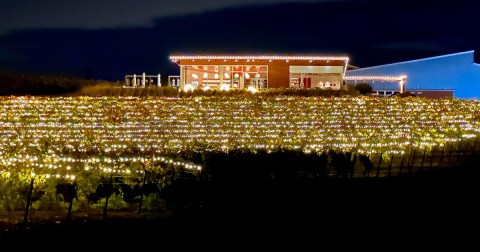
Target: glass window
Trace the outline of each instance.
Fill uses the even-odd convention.
[[[252,85],[257,89],[266,89],[268,86],[268,66],[264,65],[194,65],[192,66],[185,66],[185,84],[191,84],[194,88],[211,89],[218,89],[222,86],[228,86],[229,89],[245,89]]]

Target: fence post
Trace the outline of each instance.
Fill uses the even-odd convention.
[[[397,176],[400,176],[404,165],[405,152],[402,156],[402,158],[398,174]]]
[[[426,147],[425,145],[423,155],[420,168],[419,171],[423,171],[423,167],[426,154]]]
[[[432,148],[431,152],[431,156],[429,169],[432,169],[433,165],[433,161],[435,152],[435,148]]]
[[[351,174],[350,178],[353,178],[355,173],[355,168],[356,162],[358,155],[358,154],[356,151],[353,157],[352,165]]]
[[[377,165],[376,177],[379,177],[380,169],[382,161],[383,151],[381,151],[380,154],[378,166]]]
[[[447,165],[448,166],[450,165],[452,153],[454,145],[453,141],[452,143],[451,141],[451,146],[449,151]]]
[[[144,176],[142,185],[141,190],[141,197],[139,203],[139,207],[138,212],[139,216],[141,214],[143,198],[144,194],[144,188],[146,183],[147,173],[146,169],[144,167]]]
[[[471,155],[473,156],[475,154],[475,150],[477,142],[478,134],[475,139],[474,144],[473,146]]]
[[[413,154],[412,162],[410,166],[409,167],[409,175],[412,175],[413,173],[413,169],[416,156],[416,149],[415,147]]]
[[[369,177],[370,169],[371,168],[373,167],[363,167],[365,168],[364,174],[364,178]],[[370,154],[368,154],[367,158],[369,161],[370,157]],[[373,166],[373,164],[371,165]]]
[[[112,182],[113,176],[113,170],[110,174],[109,182],[107,190],[106,201],[104,207],[103,216],[103,220],[106,220],[107,215],[107,211],[109,198],[111,191]]]
[[[34,184],[34,176],[32,176],[31,179],[28,193],[27,198],[27,199],[24,216],[23,225],[24,223],[24,228],[26,228],[27,224],[29,210],[31,202],[32,195]]]
[[[76,184],[76,179],[75,179],[73,184],[72,187],[72,191],[74,191],[69,193],[72,193],[71,198],[69,200],[69,205],[67,215],[67,222],[69,222],[71,221],[72,211],[73,203],[74,199],[76,196],[76,189],[77,191],[76,187],[77,183]],[[75,192],[75,197],[73,196],[73,192]]]
[[[447,145],[443,145],[442,151],[439,162],[438,167],[441,167],[441,163],[442,163],[444,157],[445,147]]]
[[[460,161],[460,153],[462,145],[462,140],[461,140],[459,145],[457,153],[456,164],[458,165]]]
[[[389,166],[387,177],[390,177],[391,175],[392,166],[394,157],[394,154],[391,155],[391,160]]]

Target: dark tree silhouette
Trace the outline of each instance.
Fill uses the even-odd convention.
[[[373,88],[369,83],[363,82],[365,83],[362,83],[355,85],[355,89],[359,91],[361,95],[367,95],[371,93],[373,89]]]

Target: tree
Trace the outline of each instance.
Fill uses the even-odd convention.
[[[363,82],[365,83],[362,83],[355,85],[355,89],[359,91],[361,95],[368,95],[372,92],[373,88],[369,83]]]

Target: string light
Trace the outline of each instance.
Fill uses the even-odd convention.
[[[230,89],[230,84],[222,83],[224,84],[221,84],[219,89],[222,91],[229,91]]]
[[[186,84],[185,84],[184,88],[184,92],[189,92],[194,90],[194,88],[192,84],[188,83]]]
[[[401,81],[406,79],[408,77],[404,75],[400,75],[402,76],[344,76],[344,80],[371,80],[388,81]]]
[[[307,61],[314,60],[323,60],[346,61],[350,58],[341,56],[342,57],[334,56],[272,56],[274,55],[269,56],[265,55],[261,56],[189,56],[179,55],[177,56],[170,56],[169,59],[173,61],[184,60],[225,60],[223,61],[230,60],[270,60],[309,60]]]
[[[381,99],[370,97],[305,97],[283,96],[268,97],[258,95],[250,97],[239,96],[231,97],[221,96],[186,98],[152,97],[147,98],[129,97],[0,97],[0,168],[2,177],[15,172],[40,178],[74,180],[83,174],[94,172],[105,173],[138,174],[143,172],[143,165],[171,165],[194,171],[202,169],[199,165],[166,157],[173,153],[215,151],[227,152],[240,149],[253,151],[282,149],[301,150],[307,153],[320,153],[332,149],[342,151],[357,151],[363,153],[379,153],[402,154],[414,148],[431,148],[478,137],[480,133],[480,102],[475,100],[408,98]]]

